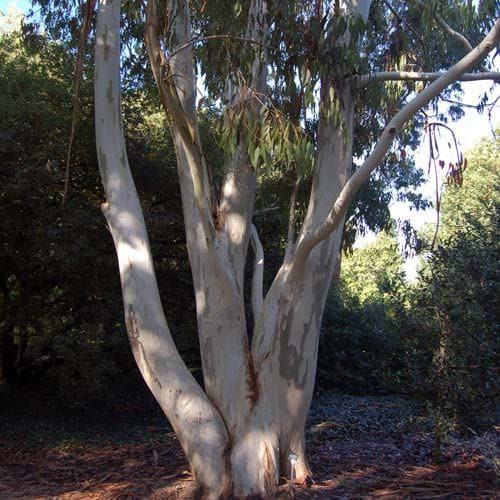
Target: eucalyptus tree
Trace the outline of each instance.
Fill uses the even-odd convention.
[[[481,1],[477,10],[470,2],[392,2],[363,0],[295,1],[283,5],[265,0],[190,3],[186,0],[170,0],[166,3],[149,0],[144,4],[145,24],[138,4],[127,2],[124,17],[119,0],[98,1],[95,60],[95,118],[97,151],[106,200],[102,206],[118,255],[127,329],[132,350],[143,377],[174,428],[202,491],[210,498],[273,494],[282,476],[304,480],[312,474],[307,464],[304,429],[314,387],[320,326],[326,297],[339,253],[346,213],[353,199],[373,171],[398,149],[398,137],[414,137],[407,124],[423,129],[426,115],[418,113],[460,80],[498,79],[498,74],[488,72],[486,56],[499,44],[500,21],[494,18],[495,2]],[[194,380],[173,343],[160,299],[145,224],[128,163],[120,110],[120,21],[125,18],[127,34],[143,25],[145,45],[161,102],[168,116],[176,151],[188,250],[195,291],[204,391]],[[291,190],[290,217],[283,262],[267,292],[263,290],[264,254],[258,232],[252,221],[259,180],[275,170],[296,179]],[[198,122],[197,76],[202,72],[206,91],[220,111],[219,137],[224,153],[220,191],[214,187],[212,166],[204,153]],[[253,246],[253,274],[250,287],[253,329],[249,331],[245,306],[245,269],[249,246]],[[304,214],[297,213],[295,201],[301,178],[311,176],[310,198]],[[140,41],[128,52],[142,50]]]

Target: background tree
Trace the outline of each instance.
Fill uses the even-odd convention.
[[[357,297],[361,303],[372,301],[390,302],[392,297],[396,297],[398,292],[402,291],[405,286],[403,270],[403,258],[400,252],[398,240],[394,230],[390,232],[383,232],[378,235],[376,241],[352,252],[344,260],[341,282],[342,287],[349,295]]]
[[[411,303],[413,319],[406,333],[410,372],[415,389],[430,401],[435,421],[436,448],[435,459],[441,460],[441,440],[446,431],[453,427],[481,429],[491,423],[498,392],[496,372],[495,345],[497,314],[495,303],[497,292],[498,251],[497,232],[499,201],[498,177],[500,142],[496,139],[483,141],[468,154],[468,165],[459,185],[451,184],[446,186],[441,210],[442,226],[437,239],[437,247],[430,251],[423,266]]]
[[[0,152],[2,160],[0,198],[2,244],[0,248],[0,281],[1,381],[13,390],[36,386],[35,394],[45,395],[73,404],[104,397],[113,405],[120,398],[121,388],[139,386],[134,362],[130,353],[119,301],[120,289],[108,234],[98,210],[102,193],[98,172],[93,125],[92,70],[86,67],[80,94],[78,133],[73,148],[69,195],[62,209],[61,198],[64,184],[66,147],[70,128],[74,53],[72,48],[39,34],[24,38],[18,30],[0,36],[0,110],[2,114]],[[199,369],[199,355],[192,335],[194,311],[191,277],[187,263],[180,201],[170,135],[163,114],[141,89],[131,89],[122,96],[128,153],[133,160],[135,178],[143,200],[146,220],[154,241],[153,252],[157,259],[156,269],[164,303],[169,303],[173,313],[169,317],[178,344],[192,370]],[[169,186],[168,192],[160,193],[151,186]]]
[[[346,253],[343,257],[342,271],[340,281],[330,292],[325,309],[319,347],[317,384],[324,389],[335,389],[356,394],[362,393],[404,392],[407,388],[401,379],[405,369],[401,331],[401,323],[408,313],[404,296],[407,285],[404,278],[403,261],[397,238],[394,231],[380,233],[374,242]]]

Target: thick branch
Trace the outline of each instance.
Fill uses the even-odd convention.
[[[147,0],[147,17],[146,40],[149,57],[163,106],[171,116],[174,132],[178,134],[182,145],[182,152],[178,151],[178,155],[183,153],[192,179],[195,201],[207,239],[212,242],[217,238],[210,208],[210,196],[207,192],[205,178],[207,174],[196,124],[195,109],[195,94],[194,71],[191,50],[185,50],[166,61],[159,42],[159,30],[156,0]],[[188,10],[184,1],[180,0],[177,4],[176,14],[173,22],[175,34],[179,42],[183,42],[190,32]]]
[[[344,15],[358,14],[366,21],[368,17],[371,4],[371,0],[340,0],[339,5],[340,12]]]
[[[319,122],[317,144],[313,178],[307,212],[299,234],[299,242],[303,235],[313,230],[325,219],[333,203],[347,179],[352,161],[352,147],[354,106],[351,86],[346,84],[331,96],[333,74],[324,74],[321,78],[320,105],[321,109],[327,110],[334,105],[334,100],[338,101],[339,113],[321,113],[322,117]],[[370,10],[371,0],[340,0],[330,4],[336,15],[347,17],[360,15],[366,21]],[[338,47],[346,47],[352,35],[348,29],[335,42]],[[345,133],[339,133],[341,127]]]
[[[293,263],[294,271],[299,272],[304,269],[304,265],[312,249],[332,233],[343,219],[345,213],[354,196],[363,183],[367,180],[372,171],[380,164],[395,138],[406,122],[412,118],[421,108],[425,106],[449,85],[459,80],[461,76],[481,62],[492,49],[499,43],[500,35],[500,18],[492,29],[479,45],[456,64],[432,83],[399,111],[391,120],[384,130],[374,149],[359,169],[349,179],[332,207],[325,221],[313,231],[305,235],[297,247]]]
[[[364,87],[374,82],[383,81],[434,81],[446,74],[446,72],[417,72],[395,71],[386,71],[372,74],[362,75],[357,78],[357,87],[360,88]],[[458,81],[471,81],[492,80],[500,83],[500,72],[481,72],[479,73],[465,73],[455,80]]]
[[[189,235],[194,234],[197,221],[201,222],[204,235],[203,238],[209,250],[209,256],[223,277],[222,284],[234,293],[235,282],[233,276],[229,272],[225,256],[221,248],[212,216],[212,206],[207,171],[197,125],[195,109],[195,90],[194,71],[191,50],[185,50],[166,61],[159,42],[159,31],[156,0],[147,0],[147,11],[146,43],[150,62],[159,91],[162,104],[172,119],[172,125],[176,147],[183,203],[189,245],[194,252]],[[172,28],[179,43],[190,37],[189,11],[185,1],[179,0]]]
[[[261,51],[257,51],[252,67],[252,87],[260,93],[265,93],[267,86],[267,57],[266,42],[268,28],[266,19],[267,11],[267,0],[252,0],[250,7],[249,17],[249,21],[247,29],[247,37],[261,42]]]
[[[170,421],[201,485],[210,490],[212,497],[223,495],[226,487],[223,455],[228,441],[225,425],[220,415],[192,376],[180,357],[169,331],[160,300],[149,243],[142,211],[127,159],[121,115],[120,90],[120,1],[101,0],[99,4],[95,56],[95,108],[96,140],[100,172],[107,200],[103,208],[115,245],[118,259],[125,312],[125,320],[132,350],[139,369],[147,384]]]
[[[223,182],[220,205],[220,213],[224,223],[225,235],[227,236],[229,260],[233,266],[233,270],[238,289],[241,293],[243,289],[244,271],[248,246],[250,228],[254,206],[256,187],[256,180],[255,173],[250,164],[244,145],[239,145],[232,159]]]
[[[256,187],[256,179],[254,170],[250,163],[244,138],[242,138],[227,166],[227,173],[223,181],[220,211],[224,219],[224,226],[228,241],[228,249],[229,259],[232,265],[238,289],[242,292],[243,288],[244,271],[247,254],[251,222],[253,212]],[[260,42],[260,50],[257,50],[252,66],[252,76],[251,85],[253,90],[261,94],[266,92],[267,84],[267,59],[265,45],[267,33],[266,15],[267,5],[265,0],[252,0],[249,14],[246,38]],[[235,98],[247,98],[254,99],[253,94],[238,88],[235,95],[230,95],[230,86],[228,83],[228,101],[233,102]],[[260,103],[254,102],[254,108],[259,109]]]
[[[252,287],[251,298],[254,321],[256,323],[262,311],[263,305],[263,282],[264,260],[264,251],[256,228],[252,223],[250,233],[250,239],[254,253],[254,267],[252,281]]]

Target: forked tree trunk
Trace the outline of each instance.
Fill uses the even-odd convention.
[[[265,298],[262,294],[262,247],[251,223],[255,191],[255,176],[243,147],[232,158],[219,207],[215,216],[195,113],[195,77],[190,45],[191,35],[187,0],[170,1],[171,31],[179,49],[167,60],[160,49],[155,2],[148,1],[147,43],[150,60],[163,105],[170,114],[177,156],[189,257],[193,273],[205,393],[194,380],[176,350],[161,305],[142,211],[129,167],[123,133],[120,100],[120,0],[99,1],[95,62],[96,139],[100,171],[107,199],[102,207],[114,241],[119,263],[127,330],[135,360],[146,382],[171,423],[204,495],[209,498],[269,496],[275,492],[281,476],[290,476],[290,453],[297,454],[296,477],[301,480],[310,474],[305,453],[304,429],[314,387],[321,319],[340,244],[343,218],[352,196],[387,151],[395,135],[409,117],[486,53],[498,37],[498,27],[484,48],[451,75],[446,74],[421,94],[420,102],[394,117],[366,163],[349,179],[352,152],[353,110],[351,88],[340,88],[342,105],[336,125],[322,117],[309,210],[293,251],[288,255]],[[243,292],[243,273],[250,239],[257,255],[252,293],[255,323],[252,346],[247,333]],[[264,36],[265,0],[252,0],[248,34],[255,38]],[[265,56],[254,63],[252,85],[262,92],[265,79]],[[367,16],[370,1],[340,1],[345,12]],[[329,83],[324,81],[321,104],[327,106]]]

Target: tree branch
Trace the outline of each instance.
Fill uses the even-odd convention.
[[[293,255],[295,236],[296,209],[296,199],[301,180],[301,176],[299,176],[294,184],[290,200],[290,209],[288,229],[287,238],[287,244],[285,254],[285,262],[291,261]]]
[[[254,253],[254,268],[252,280],[252,284],[251,299],[254,321],[256,323],[263,309],[263,282],[264,260],[264,251],[256,228],[252,223],[250,231],[250,239]]]
[[[421,37],[421,36],[413,26],[405,19],[401,18],[397,12],[387,0],[384,0],[383,2],[402,26],[404,23],[416,37],[416,38],[423,48],[425,48],[425,45]]]
[[[454,38],[465,48],[466,52],[470,52],[474,49],[466,37],[452,28],[451,27],[433,7],[431,14],[436,21],[438,25],[440,25],[444,32]],[[425,7],[424,3],[419,0],[416,1],[422,8]]]
[[[460,42],[466,51],[470,51],[474,49],[466,37],[462,34],[451,28],[441,16],[436,12],[434,16],[437,22],[441,25],[445,32]]]
[[[484,59],[489,52],[499,43],[500,35],[500,19],[498,19],[492,29],[479,45],[450,69],[442,75],[402,108],[391,120],[384,130],[374,149],[359,169],[348,180],[332,207],[325,221],[313,231],[305,235],[303,239],[298,244],[292,265],[292,271],[298,273],[303,272],[308,257],[312,249],[331,234],[339,225],[354,196],[361,186],[380,163],[389,149],[395,138],[406,122],[433,99],[449,85],[455,82]]]
[[[255,172],[250,163],[245,139],[242,137],[226,168],[227,173],[224,178],[221,194],[220,211],[223,216],[225,233],[228,239],[228,249],[229,259],[233,267],[235,277],[238,289],[242,292],[243,288],[244,272],[249,240],[250,228],[254,206],[256,187],[256,179]],[[252,0],[251,2],[246,34],[246,39],[251,39],[258,42],[263,49],[256,52],[252,65],[251,91],[242,87],[237,88],[234,95],[228,95],[228,101],[233,102],[234,98],[249,99],[253,108],[260,109],[261,104],[256,100],[255,93],[265,94],[267,86],[267,71],[265,43],[267,32],[266,15],[267,7],[266,0]]]
[[[81,25],[77,49],[77,56],[75,64],[74,79],[73,83],[74,87],[73,94],[73,107],[71,127],[66,157],[66,164],[64,186],[61,205],[64,206],[68,192],[69,186],[69,177],[72,149],[76,134],[76,129],[79,113],[80,87],[82,77],[85,51],[87,41],[91,26],[95,8],[96,0],[88,0],[82,7],[83,20]]]
[[[178,133],[182,144],[182,148],[192,180],[195,201],[205,233],[206,238],[213,243],[217,237],[210,209],[210,193],[207,193],[205,178],[207,175],[205,167],[201,145],[197,129],[195,113],[194,84],[194,69],[190,51],[176,57],[165,58],[159,42],[159,31],[156,0],[148,0],[146,10],[147,14],[146,41],[149,57],[163,106],[170,115],[172,119],[174,131]],[[180,40],[191,30],[183,24],[189,24],[187,6],[181,0],[174,24],[181,23],[175,29],[177,35]]]
[[[362,88],[374,82],[385,81],[434,81],[446,74],[446,72],[417,72],[395,71],[385,71],[372,74],[362,75],[357,78],[357,88]],[[455,80],[458,81],[469,81],[492,80],[496,82],[500,82],[500,72],[481,72],[479,73],[465,73]]]
[[[258,40],[248,37],[231,35],[227,34],[216,34],[214,35],[209,35],[200,37],[196,37],[184,43],[179,46],[174,50],[169,53],[168,58],[169,59],[180,53],[182,50],[198,43],[214,39],[228,39],[240,41],[251,44],[259,46],[264,48],[268,48],[278,52],[283,52],[282,50],[276,47],[270,45]]]
[[[258,210],[257,209],[254,213],[254,217],[264,216],[270,213],[280,210],[280,206],[273,206]]]

